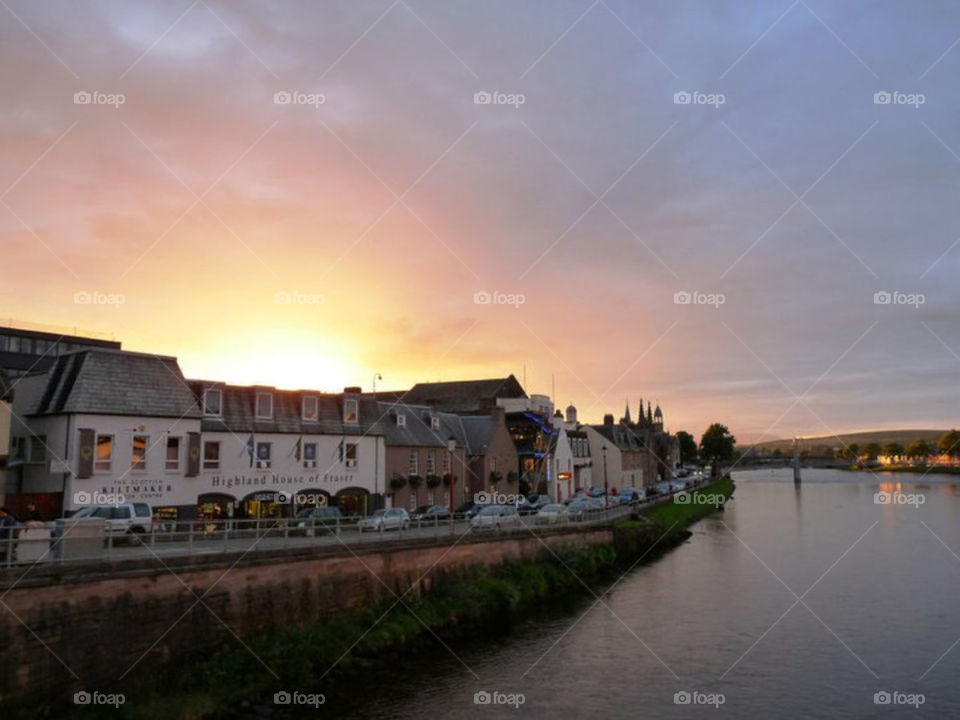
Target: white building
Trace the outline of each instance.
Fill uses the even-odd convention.
[[[16,475],[17,492],[54,512],[69,511],[88,503],[119,498],[149,503],[161,518],[171,520],[204,517],[262,517],[293,512],[297,500],[315,503],[337,502],[347,511],[365,513],[380,502],[384,484],[384,452],[375,402],[362,400],[357,392],[335,395],[261,387],[241,387],[185,380],[174,358],[112,350],[90,349],[58,357],[47,373],[21,377],[15,392],[10,471]]]

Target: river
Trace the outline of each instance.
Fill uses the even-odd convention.
[[[960,517],[960,485],[948,476],[874,475],[830,470],[804,470],[802,485],[795,487],[790,469],[734,472],[738,490],[725,510],[695,524],[689,541],[651,563],[636,567],[598,601],[589,594],[574,612],[529,622],[478,645],[447,650],[438,641],[436,653],[410,658],[381,677],[369,679],[350,706],[327,709],[342,717],[383,719],[468,717],[603,718],[792,718],[960,717]],[[476,704],[476,693],[497,693],[498,704]],[[889,492],[894,503],[876,503],[878,488]]]

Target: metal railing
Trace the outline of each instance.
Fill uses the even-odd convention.
[[[152,522],[140,532],[129,532],[126,524],[134,520],[104,521],[100,534],[89,534],[68,519],[50,523],[29,523],[24,527],[0,529],[9,536],[0,538],[0,568],[33,564],[59,564],[174,557],[309,548],[320,546],[355,549],[404,541],[453,539],[466,534],[478,537],[490,537],[602,525],[640,510],[669,501],[680,489],[670,493],[652,496],[640,501],[597,508],[584,508],[573,513],[562,511],[559,515],[519,514],[478,519],[444,516],[429,518],[404,517],[395,523],[391,517],[378,523],[372,516],[345,516],[334,518],[271,518]],[[707,481],[690,481],[686,490],[694,490]]]

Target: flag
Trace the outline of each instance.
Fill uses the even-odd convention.
[[[252,432],[246,444],[246,448],[249,458],[249,465],[252,469],[254,463],[254,459],[255,439]]]
[[[303,440],[302,436],[300,436],[297,441],[295,445],[295,459],[300,462],[301,458]]]

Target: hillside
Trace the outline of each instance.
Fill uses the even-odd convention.
[[[856,443],[861,447],[868,443],[875,442],[882,444],[892,442],[900,443],[905,446],[917,439],[922,439],[935,445],[938,439],[947,430],[937,429],[902,429],[892,430],[865,431],[828,436],[805,437],[800,439],[800,449],[807,449],[826,446],[836,448]],[[760,451],[773,452],[777,449],[786,452],[792,449],[793,443],[792,439],[780,439],[758,443],[754,446]],[[739,449],[746,449],[749,445]]]

